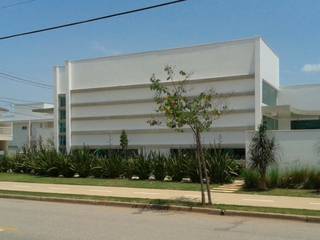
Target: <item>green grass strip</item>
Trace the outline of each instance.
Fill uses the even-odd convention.
[[[37,176],[26,174],[4,173],[0,173],[0,181],[22,182],[35,183],[59,184],[80,185],[98,186],[115,187],[141,188],[154,189],[180,190],[191,191],[200,191],[200,184],[196,183],[167,182],[158,181],[140,180],[116,179],[108,179],[86,178],[65,178],[45,177]],[[213,187],[217,185],[212,185]]]
[[[62,199],[83,200],[91,200],[108,201],[128,203],[152,204],[156,205],[167,206],[171,205],[193,207],[202,207],[199,203],[177,200],[166,200],[156,199],[136,198],[115,197],[93,196],[83,195],[67,194],[45,193],[34,192],[14,191],[0,190],[0,197],[9,195],[15,197],[13,196],[40,197],[49,197]],[[245,206],[229,205],[219,204],[215,204],[212,206],[204,206],[205,208],[209,208],[228,211],[229,210],[242,211],[251,212],[270,213],[285,214],[305,216],[316,216],[320,217],[320,211],[315,210],[299,209],[280,208],[260,207]]]

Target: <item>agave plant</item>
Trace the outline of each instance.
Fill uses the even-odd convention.
[[[71,168],[73,172],[78,173],[80,177],[87,177],[89,176],[95,160],[95,156],[88,148],[84,146],[83,148],[79,149],[73,150],[69,156],[71,164]]]
[[[109,157],[105,156],[97,158],[95,162],[94,160],[93,166],[91,170],[91,172],[95,177],[112,178],[117,178],[121,175],[124,174],[124,160],[120,157],[122,156],[114,154],[110,156]]]
[[[156,180],[160,180],[161,181],[164,179],[167,174],[166,168],[167,162],[167,157],[159,152],[150,152],[147,157],[150,162],[151,166],[152,172],[154,175]]]
[[[206,151],[205,155],[208,167],[208,169],[211,181],[215,183],[220,183],[220,184],[233,182],[234,178],[238,176],[239,169],[240,167],[238,163],[231,157],[229,153],[220,148],[214,148]]]

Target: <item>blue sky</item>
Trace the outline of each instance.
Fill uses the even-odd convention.
[[[79,26],[19,38],[0,41],[0,71],[11,73],[32,80],[53,83],[52,69],[54,65],[61,65],[66,60],[70,60],[120,54],[159,49],[171,48],[258,36],[262,36],[280,57],[281,85],[312,83],[320,83],[320,33],[318,25],[320,18],[320,1],[316,0],[211,0],[190,0],[185,3],[150,11]],[[6,35],[93,17],[167,1],[167,0],[41,0],[34,0],[27,4],[23,4],[12,7],[5,7],[11,4],[23,0],[0,0],[0,36]],[[0,78],[0,98],[8,97],[28,100],[52,102],[53,93],[49,90],[29,86],[8,81]]]

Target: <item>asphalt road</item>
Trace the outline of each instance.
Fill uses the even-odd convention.
[[[320,225],[316,224],[290,221],[239,217],[219,216],[188,213],[143,210],[137,209],[69,204],[16,200],[4,199],[0,199],[0,240],[96,240],[106,239],[110,240],[117,239],[139,240],[150,239],[155,240],[172,239],[177,240],[181,239],[188,240],[206,240],[210,239],[217,240],[247,240],[264,239],[269,240],[300,239],[319,239],[320,233]]]

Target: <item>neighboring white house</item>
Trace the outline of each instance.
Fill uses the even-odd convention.
[[[7,149],[9,153],[13,153],[18,152],[25,146],[29,146],[40,141],[40,138],[43,143],[53,142],[54,131],[53,126],[53,104],[37,103],[31,103],[29,104],[16,104],[13,110],[8,113],[4,114],[0,119],[0,124],[6,124],[12,126],[12,136],[11,140],[7,144]]]
[[[3,155],[7,149],[8,143],[8,142],[12,140],[12,125],[9,123],[4,123],[0,122],[0,155]],[[0,107],[0,119],[2,118],[4,114],[8,112],[8,110],[4,108]]]
[[[64,66],[55,67],[56,92],[55,103],[55,143],[58,149],[64,149],[68,151],[86,145],[92,148],[119,147],[119,138],[121,130],[127,130],[130,148],[158,149],[164,151],[177,148],[188,148],[194,144],[192,133],[187,129],[181,134],[167,128],[165,124],[155,127],[149,126],[147,122],[152,116],[164,117],[155,112],[155,106],[152,93],[150,89],[150,78],[153,73],[162,80],[166,78],[163,70],[166,65],[176,66],[177,69],[193,73],[187,84],[192,90],[190,94],[196,94],[205,89],[213,88],[219,93],[224,95],[229,111],[214,123],[210,131],[203,134],[203,143],[208,145],[221,140],[222,148],[229,148],[244,154],[251,136],[250,132],[256,129],[263,120],[267,122],[269,129],[290,131],[293,135],[292,129],[320,128],[319,116],[320,106],[314,103],[319,103],[320,98],[319,94],[320,86],[283,88],[279,87],[279,60],[277,56],[260,37],[249,39],[182,48],[139,53],[126,55],[74,61],[66,61]],[[298,135],[296,140],[303,141],[304,136]],[[307,98],[312,98],[309,103]],[[306,132],[307,130],[296,130]]]

